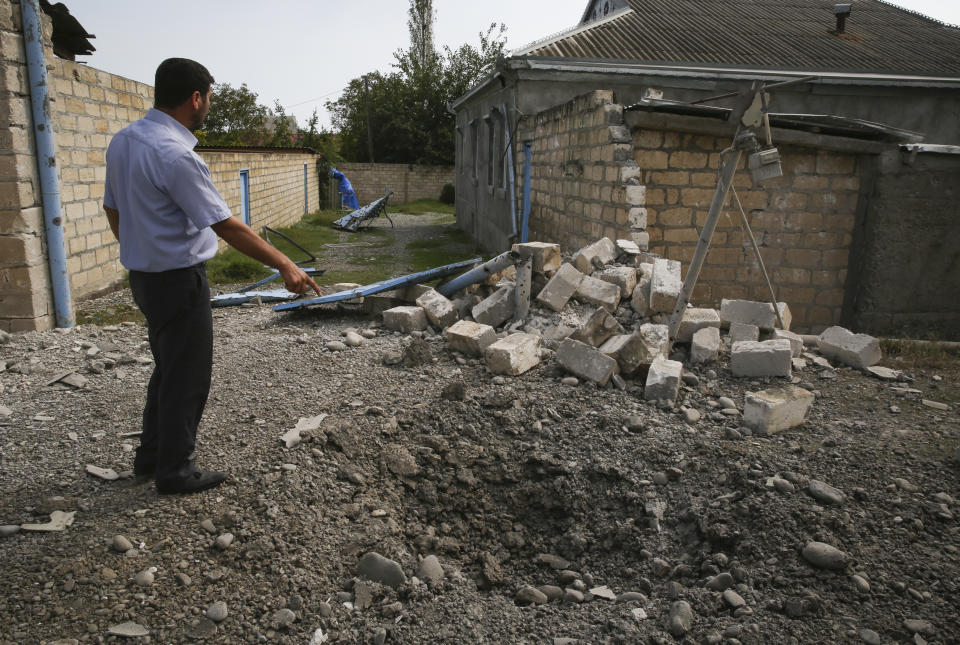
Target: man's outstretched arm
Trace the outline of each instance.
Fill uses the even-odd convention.
[[[236,217],[231,216],[211,226],[215,233],[231,246],[248,256],[278,270],[284,280],[287,289],[296,293],[303,293],[311,288],[319,295],[322,295],[319,287],[312,278],[286,256],[278,250],[261,239],[251,228]]]

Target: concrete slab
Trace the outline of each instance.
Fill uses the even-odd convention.
[[[745,398],[743,424],[760,433],[773,434],[803,424],[814,401],[814,395],[805,389],[791,385],[786,385],[752,393],[747,391]]]

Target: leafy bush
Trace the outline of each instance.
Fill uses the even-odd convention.
[[[455,189],[453,184],[448,183],[443,186],[440,194],[439,201],[445,204],[452,205],[455,203]]]

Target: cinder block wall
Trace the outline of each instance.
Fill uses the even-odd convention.
[[[429,166],[402,164],[371,163],[343,163],[336,167],[350,180],[361,205],[371,202],[383,196],[385,187],[395,192],[390,199],[391,204],[400,204],[421,199],[439,199],[443,185],[454,183],[454,166]],[[334,187],[332,194],[338,200],[339,196]]]
[[[207,163],[213,180],[235,216],[242,217],[240,170],[249,171],[250,224],[257,232],[264,225],[274,228],[289,226],[300,220],[305,213],[319,210],[318,179],[315,154],[298,151],[268,151],[256,152],[200,149],[199,153]],[[304,193],[304,167],[306,167],[306,201]]]
[[[67,261],[73,299],[79,298],[108,289],[122,277],[123,270],[119,260],[119,250],[102,209],[106,148],[113,135],[125,126],[142,117],[153,103],[153,90],[151,86],[56,57],[48,59],[51,88],[54,92],[55,123],[61,191],[61,203],[65,217],[64,235],[67,246]]]
[[[742,161],[733,186],[747,215],[778,298],[790,304],[795,329],[816,332],[841,320],[844,290],[860,188],[857,156],[812,149],[780,146],[784,176],[754,185]],[[730,145],[730,139],[654,130],[634,131],[635,155],[645,186],[651,250],[671,259],[681,260],[685,271],[692,258],[714,194],[721,151]],[[769,300],[769,292],[749,240],[740,227],[740,216],[731,198],[719,222],[693,298],[697,304],[718,306],[722,298]]]
[[[653,252],[682,261],[685,275],[714,193],[720,151],[730,145],[729,139],[647,129],[630,131],[624,124],[622,106],[613,103],[613,92],[595,91],[537,115],[521,132],[520,141],[532,141],[531,188],[531,239],[559,242],[570,252],[605,235],[611,239],[629,238]],[[860,190],[858,156],[804,148],[781,147],[784,176],[755,187],[746,171],[737,173],[735,187],[752,226],[779,299],[790,303],[795,329],[815,332],[840,321],[848,261]],[[722,215],[692,301],[701,306],[718,306],[722,298],[769,299],[768,292],[752,250],[740,227],[739,216],[732,206]]]
[[[613,103],[613,91],[594,91],[538,115],[531,121],[521,121],[519,140],[532,143],[530,239],[560,242],[566,250],[573,251],[601,237],[634,239],[642,248],[647,248],[646,213],[644,207],[644,187],[638,183],[639,168],[633,158],[633,146],[629,130],[623,122],[623,107]],[[523,191],[523,169],[521,161],[517,167],[518,195]],[[523,159],[522,148],[516,156]]]

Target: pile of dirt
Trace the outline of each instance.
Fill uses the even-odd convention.
[[[131,642],[112,632],[146,633],[138,642],[547,643],[949,643],[960,633],[960,470],[956,462],[960,369],[907,372],[910,383],[886,383],[849,368],[812,366],[797,374],[817,398],[805,425],[770,437],[754,437],[736,416],[719,413],[777,379],[733,379],[726,363],[689,369],[675,409],[661,409],[642,400],[642,383],[627,380],[626,390],[560,383],[566,375],[550,357],[521,377],[490,376],[480,361],[447,353],[439,334],[392,334],[347,305],[278,315],[266,306],[217,310],[214,384],[200,433],[198,466],[229,472],[225,486],[190,497],[165,497],[129,474],[150,363],[145,328],[135,324],[14,335],[0,348],[0,614],[5,617],[0,642]],[[46,522],[53,512],[74,513],[72,524],[58,531],[27,531],[19,525]],[[357,348],[336,343],[351,329],[368,332]],[[300,441],[291,449],[280,439],[302,419]],[[87,464],[119,473],[114,481],[89,475]],[[104,305],[128,302],[128,292],[105,297]],[[385,354],[412,359],[384,365]]]

